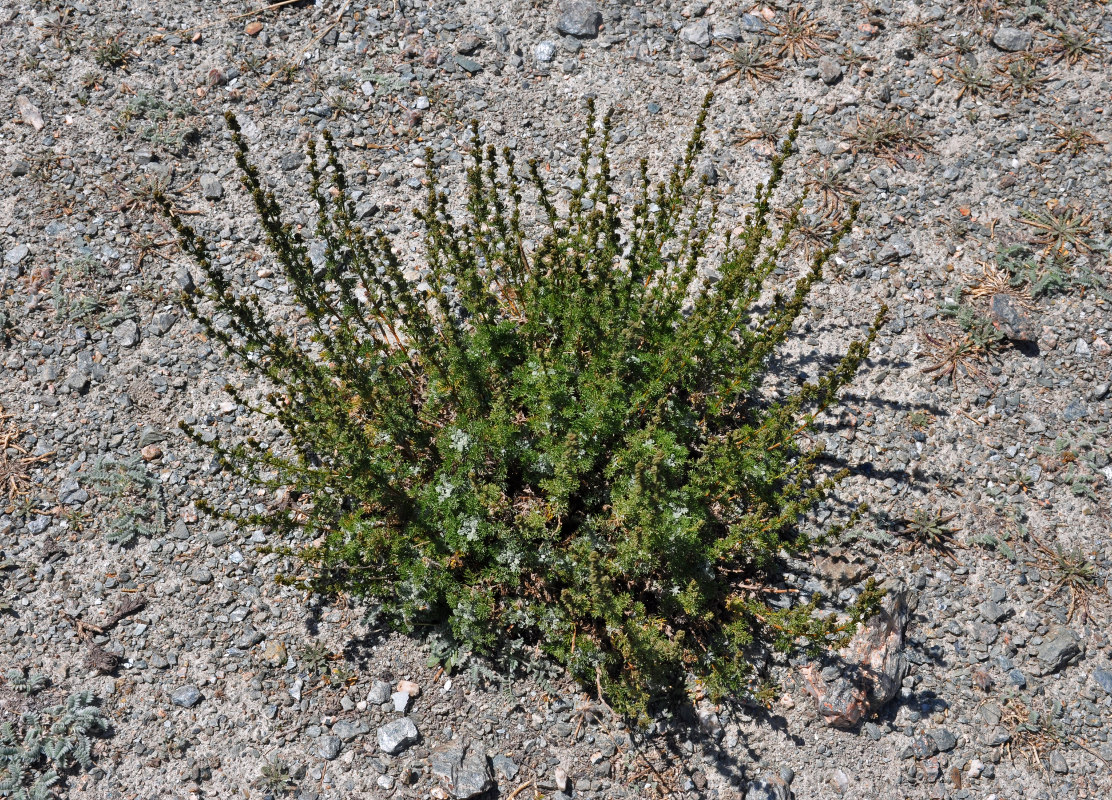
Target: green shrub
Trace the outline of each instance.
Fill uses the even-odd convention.
[[[188,253],[208,278],[202,296],[184,300],[208,333],[268,384],[270,393],[257,403],[228,386],[234,398],[286,431],[289,449],[254,440],[211,443],[225,466],[261,486],[288,491],[294,506],[242,519],[290,532],[305,528],[313,543],[293,551],[312,567],[311,589],[365,595],[399,628],[446,621],[455,640],[472,652],[496,654],[511,642],[534,643],[625,713],[642,713],[652,698],[699,680],[714,696],[745,689],[755,646],[827,645],[845,639],[878,598],[872,588],[844,615],[819,613],[819,602],[770,606],[765,589],[784,558],[812,546],[797,520],[844,476],[819,469],[822,451],[799,438],[858,370],[885,312],[829,373],[789,394],[761,391],[767,368],[856,214],[856,207],[789,292],[769,297],[764,283],[785,257],[803,198],[792,204],[785,224],[773,231],[773,198],[800,127],[797,118],[739,235],[719,237],[719,213],[706,184],[693,181],[710,100],[708,96],[683,157],[655,189],[642,160],[639,199],[625,214],[610,180],[610,115],[599,125],[591,105],[577,172],[565,209],[532,160],[523,179],[510,150],[482,149],[475,124],[463,221],[451,216],[429,151],[424,261],[418,277],[408,274],[388,237],[358,227],[338,153],[325,133],[325,161],[310,142],[311,195],[320,210],[315,235],[326,244],[324,265],[315,270],[305,239],[288,223],[251,162],[234,116],[228,115],[243,181],[304,319],[278,324],[249,290],[234,286],[193,231],[162,202]],[[713,286],[699,278],[699,265],[713,262],[720,276]]]

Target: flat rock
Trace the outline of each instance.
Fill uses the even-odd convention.
[[[430,771],[441,778],[446,788],[453,797],[461,800],[478,796],[494,788],[495,784],[489,761],[483,750],[481,743],[470,742],[466,743],[454,743],[434,750],[430,757]]]
[[[709,24],[706,19],[698,19],[688,24],[681,29],[680,36],[683,40],[702,48],[708,48],[711,43],[711,34]]]
[[[340,737],[335,735],[321,736],[317,744],[317,754],[322,758],[329,761],[337,758],[342,750],[343,743]]]
[[[17,105],[24,123],[32,126],[35,131],[40,131],[44,128],[44,123],[41,112],[29,98],[24,95],[17,96]]]
[[[389,754],[394,755],[403,751],[418,740],[420,734],[413,722],[407,717],[403,717],[379,728],[377,732],[377,741],[380,749]]]
[[[217,200],[222,197],[224,191],[222,185],[216,175],[209,173],[204,173],[199,180],[202,194],[206,199]]]
[[[1059,626],[1053,629],[1038,649],[1037,656],[1044,669],[1044,674],[1054,673],[1062,669],[1071,661],[1081,654],[1081,647],[1080,638],[1075,632],[1068,628]]]
[[[999,49],[1008,52],[1018,52],[1026,49],[1031,45],[1033,37],[1031,33],[1012,27],[1004,26],[995,30],[991,39],[992,44]]]
[[[122,347],[129,348],[135,346],[139,341],[139,330],[137,324],[132,320],[126,320],[117,326],[113,331],[112,336]]]
[[[869,713],[879,710],[894,697],[907,673],[907,663],[903,655],[904,631],[910,615],[909,595],[905,590],[887,597],[880,610],[863,626],[839,655],[844,665],[838,677],[832,681],[825,680],[816,664],[801,668],[804,689],[815,698],[820,714],[828,725],[841,728],[853,728]]]
[[[602,21],[602,15],[595,3],[575,1],[562,4],[556,28],[562,34],[579,38],[593,38],[597,37]]]
[[[1092,676],[1093,681],[1103,689],[1107,693],[1112,694],[1112,671],[1098,668],[1093,671]]]

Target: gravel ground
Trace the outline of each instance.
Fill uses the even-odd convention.
[[[733,3],[339,2],[262,4],[178,2],[9,3],[0,7],[0,297],[0,441],[2,585],[1,713],[13,716],[22,674],[44,674],[54,695],[93,691],[111,728],[94,741],[92,770],[73,770],[57,791],[74,798],[351,797],[998,798],[1112,797],[1112,644],[1109,640],[1110,489],[1110,200],[1112,16],[1094,2],[823,2],[777,8]],[[148,199],[158,184],[216,245],[228,272],[256,287],[279,314],[292,309],[240,191],[221,113],[234,109],[270,183],[299,224],[312,219],[302,170],[305,142],[326,127],[336,135],[358,196],[358,214],[420,256],[411,207],[421,201],[425,147],[457,186],[469,119],[480,120],[484,137],[540,159],[556,185],[569,185],[589,94],[615,110],[619,189],[631,188],[640,156],[664,163],[678,155],[706,89],[717,88],[705,165],[727,218],[740,219],[792,114],[805,119],[789,184],[811,186],[799,250],[839,204],[859,199],[862,214],[779,366],[788,377],[832,358],[885,301],[891,317],[862,373],[819,435],[854,472],[817,516],[820,523],[841,504],[869,500],[873,515],[837,550],[789,581],[849,599],[866,574],[911,590],[915,605],[904,647],[910,670],[893,702],[850,731],[827,727],[797,679],[800,661],[770,660],[767,673],[782,685],[768,708],[704,702],[640,732],[587,701],[559,672],[537,669],[507,681],[485,680],[482,665],[445,674],[432,643],[370,631],[359,608],[312,598],[274,583],[284,559],[261,551],[274,537],[197,513],[200,498],[235,513],[273,500],[233,481],[177,431],[181,419],[216,437],[257,424],[219,388],[249,380],[204,340],[177,300],[194,279]],[[1042,261],[1025,269],[1015,247]]]

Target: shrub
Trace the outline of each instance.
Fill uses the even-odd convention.
[[[797,199],[779,230],[772,230],[773,199],[800,127],[797,117],[738,236],[720,237],[717,205],[695,175],[710,99],[708,95],[682,159],[655,188],[642,160],[639,199],[627,215],[611,186],[609,113],[599,125],[591,104],[578,169],[566,208],[542,178],[536,160],[521,177],[512,153],[483,147],[474,123],[463,220],[451,215],[429,151],[424,264],[415,278],[385,235],[357,226],[343,168],[327,132],[323,156],[309,144],[310,192],[319,212],[314,235],[324,243],[323,266],[314,267],[306,240],[282,218],[278,201],[264,186],[230,113],[237,163],[269,244],[310,329],[271,320],[259,298],[232,284],[197,234],[162,201],[183,246],[208,279],[202,296],[184,301],[209,334],[269,385],[269,395],[255,403],[229,385],[233,398],[285,430],[290,450],[256,441],[210,442],[225,467],[262,486],[289,492],[293,505],[242,519],[313,537],[310,545],[290,550],[312,567],[311,589],[364,595],[398,628],[445,621],[456,641],[474,653],[499,654],[514,642],[535,644],[624,713],[643,713],[652,698],[698,680],[715,696],[746,688],[754,646],[824,645],[845,639],[878,598],[872,588],[844,615],[818,613],[820,598],[788,606],[766,591],[784,557],[812,546],[797,520],[845,475],[820,469],[822,451],[799,438],[856,372],[885,313],[830,371],[788,395],[761,390],[768,366],[856,215],[855,207],[789,292],[762,299],[766,280],[784,259],[803,198]],[[700,277],[699,265],[714,262],[720,277],[713,285]]]

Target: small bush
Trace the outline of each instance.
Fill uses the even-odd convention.
[[[257,404],[230,386],[232,396],[286,431],[290,450],[255,440],[211,443],[226,468],[290,497],[292,505],[244,520],[314,537],[309,546],[291,550],[313,566],[312,589],[363,594],[397,627],[410,631],[419,622],[447,622],[454,639],[473,652],[497,655],[503,644],[527,639],[601,693],[619,712],[643,713],[652,697],[683,689],[694,677],[714,696],[746,689],[754,647],[824,646],[845,639],[878,598],[871,589],[844,616],[817,613],[820,601],[769,605],[767,588],[783,558],[812,546],[796,521],[844,476],[819,469],[822,450],[799,439],[866,358],[884,311],[831,371],[789,393],[762,390],[769,359],[786,338],[856,214],[856,206],[788,292],[771,296],[764,282],[786,257],[802,197],[775,231],[773,199],[800,127],[797,118],[738,236],[724,234],[707,185],[692,180],[703,142],[709,95],[682,159],[655,188],[642,160],[639,199],[626,214],[610,182],[610,115],[599,125],[591,105],[577,175],[565,204],[543,180],[535,160],[522,178],[512,152],[483,148],[474,132],[463,220],[451,215],[429,151],[424,260],[418,276],[407,272],[388,237],[358,227],[343,168],[327,133],[324,158],[310,142],[311,195],[320,210],[314,235],[325,244],[323,264],[313,265],[307,241],[282,217],[229,113],[237,160],[270,246],[304,315],[301,321],[277,324],[251,290],[234,286],[196,233],[162,201],[184,248],[208,278],[203,295],[183,300],[208,333],[268,383],[271,392]],[[720,277],[712,286],[700,278],[700,265],[713,263]]]

